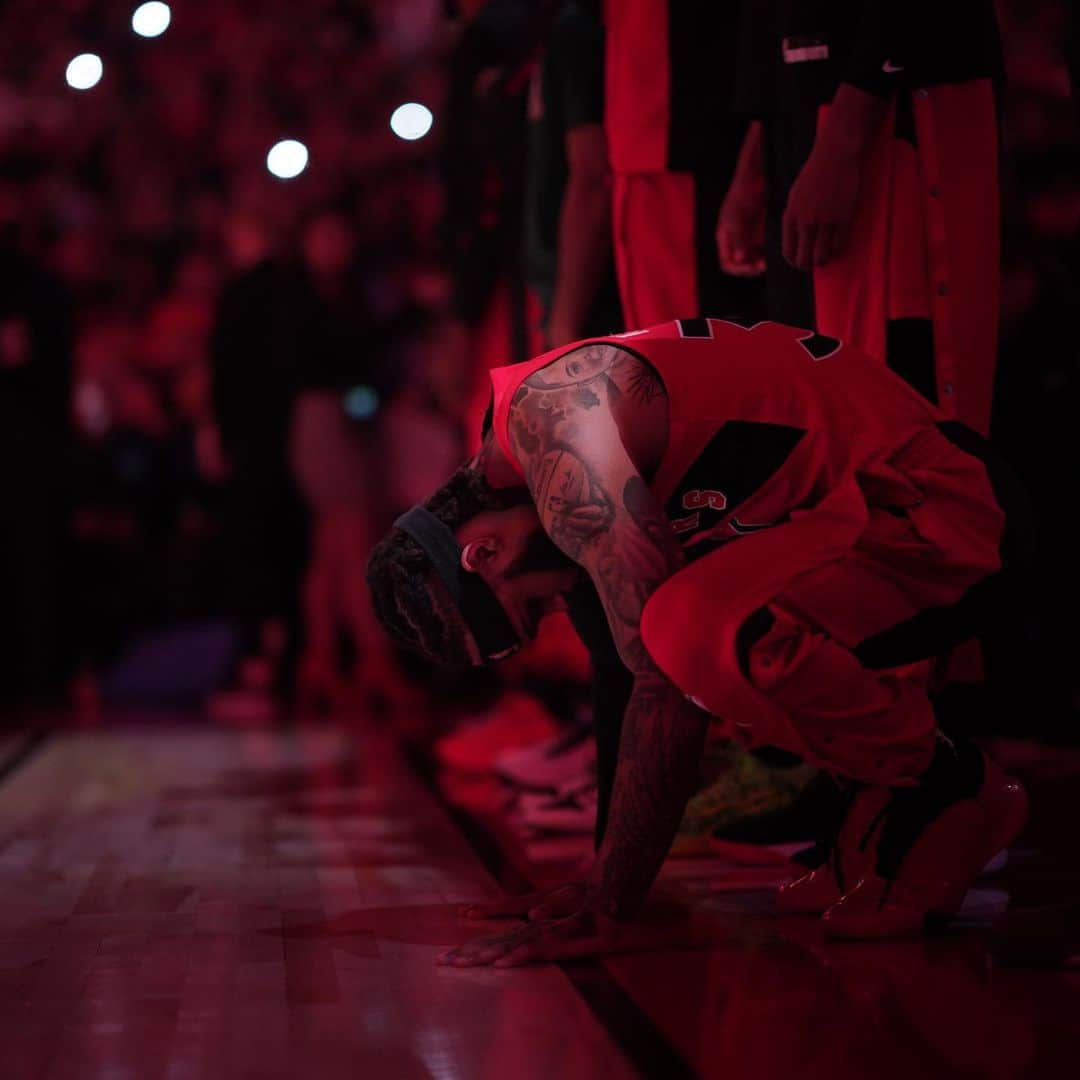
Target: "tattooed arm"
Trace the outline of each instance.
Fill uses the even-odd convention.
[[[529,922],[446,951],[437,963],[460,967],[492,964],[499,967],[633,948],[636,933],[644,945],[656,945],[655,929],[619,925],[640,907],[668,851],[697,780],[706,727],[706,715],[691,706],[653,664],[641,640],[640,619],[651,592],[684,565],[684,556],[660,507],[624,445],[617,420],[661,431],[666,412],[665,391],[652,369],[629,353],[603,344],[579,348],[526,379],[514,399],[510,417],[510,438],[532,492],[544,527],[558,546],[588,572],[596,587],[617,649],[634,682],[623,721],[608,824],[590,880],[538,897],[514,898],[493,908],[504,914],[528,914]]]
[[[627,352],[600,345],[587,347],[528,378],[515,399],[510,418],[511,439],[534,496],[542,524],[557,545],[588,572],[599,593],[619,653],[633,677],[633,690],[625,713],[609,821],[594,873],[592,902],[598,911],[615,919],[632,915],[641,905],[669,849],[698,776],[707,720],[655,666],[641,640],[641,615],[651,594],[685,564],[685,558],[662,508],[628,454],[616,420],[616,404],[626,396],[651,401],[664,392],[651,368]]]

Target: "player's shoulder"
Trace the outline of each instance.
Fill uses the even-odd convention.
[[[643,394],[647,400],[664,393],[662,381],[652,365],[645,356],[613,339],[584,342],[570,348],[536,369],[525,378],[514,400],[514,406],[520,406],[532,398],[535,404],[545,403],[550,408],[557,400],[565,407],[595,408],[611,400],[610,389],[636,397]]]
[[[549,361],[539,366],[524,380],[523,385],[537,391],[551,392],[571,389],[607,376],[619,362],[621,350],[607,341],[588,341],[569,346],[566,350],[550,357]]]

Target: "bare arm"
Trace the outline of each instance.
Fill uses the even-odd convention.
[[[766,184],[763,129],[760,120],[750,124],[740,150],[733,177],[721,207],[717,227],[718,252],[721,266],[725,272],[737,276],[757,276],[765,271],[765,240]]]
[[[888,101],[847,84],[841,85],[814,142],[810,155],[787,196],[783,226],[784,258],[799,270],[810,270],[830,262],[847,247],[851,223],[859,206],[859,191],[863,160],[889,108]]]
[[[550,349],[584,336],[589,311],[602,283],[611,251],[611,192],[606,139],[602,124],[586,124],[570,130],[565,139],[568,175],[560,212],[555,289],[547,332],[547,344]]]
[[[851,85],[841,84],[817,135],[811,152],[790,191],[783,221],[783,253],[786,260],[798,269],[805,270],[828,263],[845,250],[851,225],[858,207],[860,180],[863,161],[889,109],[889,101]]]
[[[590,905],[598,914],[618,919],[633,915],[642,903],[668,851],[698,777],[707,720],[655,666],[642,642],[640,624],[645,604],[654,591],[685,564],[685,558],[663,510],[626,451],[611,406],[620,395],[663,393],[652,372],[633,356],[605,345],[584,348],[581,381],[573,382],[574,364],[564,361],[558,379],[547,368],[528,379],[516,397],[510,420],[511,436],[545,528],[557,545],[588,572],[598,591],[620,655],[633,677],[633,689],[624,720],[609,823],[591,881]]]

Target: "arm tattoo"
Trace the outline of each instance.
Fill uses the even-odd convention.
[[[665,394],[664,388],[654,370],[645,364],[639,363],[627,372],[627,388],[631,397],[640,402],[649,403]]]
[[[598,873],[594,902],[603,913],[615,919],[631,917],[640,908],[668,852],[680,824],[687,800],[698,782],[705,731],[706,715],[686,704],[664,676],[639,674],[625,714],[607,832],[597,865]]]
[[[680,545],[661,507],[623,449],[609,406],[624,394],[647,404],[665,392],[657,375],[633,355],[606,345],[578,349],[528,378],[515,396],[510,419],[510,438],[523,467],[543,525],[558,546],[588,571],[596,584],[619,653],[634,677],[633,693],[625,714],[610,817],[598,867],[594,903],[613,918],[631,915],[641,904],[666,855],[697,777],[706,723],[704,714],[686,704],[681,694],[655,666],[640,636],[641,615],[651,594],[686,562]],[[603,440],[609,437],[618,443],[613,452]]]
[[[578,560],[588,546],[609,529],[614,519],[615,509],[605,490],[590,469],[570,449],[551,449],[541,458],[533,486],[537,505],[543,519],[548,520],[552,538],[571,558]]]

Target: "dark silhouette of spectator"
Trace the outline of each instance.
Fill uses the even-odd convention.
[[[996,113],[1003,70],[1000,38],[992,0],[960,0],[944,6],[918,0],[864,6],[836,0],[808,7],[777,0],[743,0],[737,73],[736,106],[754,117],[722,215],[722,224],[760,234],[735,246],[765,248],[769,317],[841,338],[888,365],[950,417],[988,434],[996,359],[1000,213],[997,180],[999,157]]]
[[[399,688],[388,645],[371,612],[364,574],[367,555],[386,519],[388,494],[379,468],[376,419],[388,389],[379,361],[395,331],[393,322],[385,326],[370,311],[356,229],[340,211],[329,210],[314,215],[301,230],[301,263],[289,286],[292,295],[283,300],[284,343],[292,352],[291,365],[295,386],[288,439],[289,464],[308,513],[309,556],[303,584],[304,648],[296,679],[300,707],[335,707],[359,697],[392,696]]]
[[[451,322],[444,347],[453,353],[453,366],[470,374],[461,410],[464,435],[470,446],[478,444],[480,422],[489,397],[488,369],[510,361],[526,359],[535,350],[530,335],[523,257],[526,141],[525,109],[530,70],[559,4],[550,0],[534,5],[521,0],[461,0],[453,5],[460,19],[460,31],[449,56],[440,165],[446,199],[443,232],[446,264],[451,278]]]
[[[207,450],[208,466],[226,478],[225,533],[231,588],[230,608],[242,628],[242,656],[232,688],[213,703],[218,710],[230,707],[264,712],[272,705],[271,692],[283,690],[289,682],[291,661],[297,649],[300,574],[304,557],[304,518],[288,462],[288,431],[298,381],[295,330],[286,325],[291,305],[296,303],[293,277],[273,255],[266,225],[252,214],[239,213],[226,223],[226,243],[236,273],[222,291],[211,338],[212,388],[217,437]]]
[[[647,327],[673,318],[738,312],[754,316],[761,307],[761,286],[751,276],[730,274],[720,264],[716,236],[721,202],[731,179],[747,124],[733,109],[736,42],[740,3],[709,0],[684,0],[676,5],[657,0],[604,0],[602,7],[605,30],[605,126],[613,177],[613,211],[615,256],[623,313],[628,330]]]
[[[623,321],[615,272],[612,239],[611,173],[604,124],[604,31],[598,15],[587,3],[565,3],[554,23],[530,86],[528,111],[529,129],[526,193],[526,264],[528,281],[540,299],[544,348],[552,348],[589,336],[621,330]]]
[[[19,249],[14,228],[3,219],[4,210],[18,212],[18,192],[9,188],[0,195],[0,493],[0,700],[45,701],[64,687],[65,649],[62,616],[65,587],[64,553],[69,507],[71,312],[66,290],[56,277]]]

